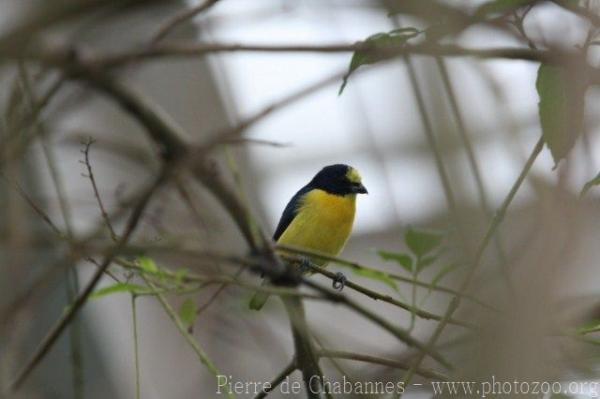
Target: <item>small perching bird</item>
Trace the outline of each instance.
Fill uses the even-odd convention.
[[[341,164],[336,164],[325,167],[315,175],[313,179],[296,193],[288,203],[281,217],[273,237],[277,243],[293,246],[326,254],[336,256],[341,252],[351,232],[354,220],[356,205],[356,195],[369,193],[362,183],[361,177],[357,170],[347,165]],[[250,302],[250,309],[260,310],[270,295],[263,292],[256,292]],[[328,261],[315,259],[314,264],[324,267]]]

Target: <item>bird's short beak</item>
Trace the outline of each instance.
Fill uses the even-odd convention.
[[[368,194],[368,192],[366,188],[363,184],[359,183],[354,188],[354,192],[360,194]]]

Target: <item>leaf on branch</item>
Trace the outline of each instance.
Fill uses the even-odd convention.
[[[580,196],[583,197],[591,188],[595,186],[600,185],[600,173],[598,173],[594,178],[587,182],[586,182],[581,191]]]
[[[181,320],[185,326],[189,329],[194,325],[197,315],[197,309],[198,311],[197,305],[192,299],[188,298],[182,304],[179,309],[178,314]]]
[[[119,282],[106,287],[104,287],[95,291],[90,295],[89,299],[98,299],[112,294],[128,292],[129,293],[138,295],[143,294],[149,294],[153,292],[147,288],[141,285],[126,283]]]
[[[441,234],[416,230],[411,227],[410,226],[405,234],[405,242],[407,246],[414,254],[417,258],[421,258],[440,246],[443,237]]]
[[[186,278],[187,278],[189,271],[188,269],[182,268],[183,269],[178,269],[175,273],[175,282],[180,285],[184,284]]]
[[[142,256],[141,256],[137,258],[137,262],[142,270],[148,273],[155,274],[159,273],[159,269],[154,260],[148,257]]]
[[[353,269],[354,274],[384,283],[396,291],[398,291],[398,287],[395,281],[386,273],[382,271],[360,268]]]
[[[407,271],[412,274],[413,266],[413,261],[410,255],[404,253],[400,253],[382,250],[378,250],[377,253],[383,261],[393,261],[397,263]]]
[[[585,323],[577,329],[577,332],[581,334],[586,334],[588,333],[600,331],[600,322],[597,318],[593,318]]]
[[[556,166],[560,160],[564,158],[572,148],[582,129],[585,87],[579,73],[561,66],[541,64],[538,71],[536,86],[539,97],[539,114],[544,142],[550,150]]]
[[[387,33],[378,33],[370,36],[365,40],[357,43],[373,46],[367,51],[361,50],[355,51],[352,57],[347,74],[344,76],[342,84],[337,95],[341,95],[351,74],[361,66],[366,65],[373,64],[385,58],[377,54],[378,50],[383,50],[391,47],[404,45],[410,39],[415,37],[421,33],[418,29],[410,27],[393,30]]]
[[[493,0],[487,2],[483,4],[477,9],[476,14],[478,16],[485,16],[489,14],[504,14],[508,12],[514,11],[521,7],[534,3],[534,2],[538,0]]]

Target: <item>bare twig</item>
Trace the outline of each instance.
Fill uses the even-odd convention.
[[[346,73],[345,70],[327,76],[297,91],[290,94],[266,107],[253,115],[243,120],[233,127],[225,129],[210,135],[213,138],[202,143],[196,149],[192,151],[192,156],[195,158],[209,151],[218,145],[232,141],[238,140],[240,135],[249,128],[273,113],[313,94],[334,83],[339,82]]]
[[[140,387],[140,376],[139,353],[139,344],[138,331],[137,306],[136,301],[137,297],[135,294],[131,294],[131,302],[133,331],[134,351],[134,358],[135,380],[135,399],[140,399],[141,390]]]
[[[269,383],[269,384],[263,388],[262,392],[255,396],[254,399],[263,399],[271,392],[281,384],[288,376],[294,372],[297,368],[296,360],[294,359]]]
[[[388,367],[404,370],[408,370],[411,365],[404,362],[374,356],[358,354],[352,352],[328,350],[323,350],[317,351],[317,356],[322,357],[340,359],[352,360],[385,366]],[[439,381],[444,381],[448,380],[448,376],[430,369],[419,368],[415,373],[424,377]]]
[[[48,225],[57,236],[64,238],[65,236],[62,232],[52,220],[48,214],[36,204],[33,200],[23,189],[16,181],[9,180],[3,175],[5,174],[0,173],[0,177],[11,184],[13,187],[19,194],[28,204],[36,214],[38,214],[43,221]]]
[[[406,330],[395,326],[385,319],[354,301],[350,300],[347,296],[333,291],[324,287],[319,284],[308,279],[303,279],[303,283],[321,293],[335,303],[343,303],[351,309],[384,329],[409,346],[417,348],[426,353],[446,368],[451,369],[451,365],[441,354],[412,337]]]
[[[218,0],[206,0],[201,3],[191,8],[185,8],[164,23],[150,41],[151,44],[156,44],[164,38],[179,25],[195,17],[208,9],[218,2]]]
[[[54,82],[40,99],[33,105],[31,113],[26,113],[12,123],[9,128],[16,131],[24,130],[37,120],[40,114],[60,90],[63,86],[65,80],[62,77],[54,81]],[[20,135],[11,135],[0,143],[0,170],[9,162],[19,157],[27,147],[27,146],[36,135],[38,131],[34,130],[23,137]]]
[[[83,143],[84,147],[81,151],[84,156],[84,160],[80,161],[82,163],[86,166],[87,174],[83,176],[86,177],[90,180],[97,203],[101,212],[102,217],[110,233],[111,239],[116,242],[119,239],[113,228],[109,217],[99,193],[96,181],[92,168],[89,153],[90,155],[90,148],[95,141],[90,137]]]
[[[565,9],[570,11],[575,14],[587,19],[596,27],[600,27],[600,17],[589,9],[590,8],[580,6],[577,2],[570,1],[566,0],[551,0],[552,2]]]
[[[227,288],[228,284],[224,281],[203,305],[198,307],[196,314],[199,315],[203,312],[214,303],[221,293]],[[235,280],[241,273],[244,269],[242,265],[234,275],[233,279]]]
[[[448,71],[445,61],[440,57],[435,57],[436,62],[447,94],[452,112],[458,129],[459,135],[465,150],[478,193],[481,208],[486,216],[492,216],[492,213],[485,187],[475,152],[471,143],[470,134],[464,121]],[[502,265],[506,265],[506,255],[503,248],[500,234],[495,234],[495,245]],[[506,267],[502,267],[503,275],[509,290],[513,291],[514,289],[509,273]]]
[[[353,44],[304,44],[282,45],[208,43],[180,44],[167,44],[128,50],[118,53],[89,55],[81,61],[90,68],[111,68],[136,62],[156,60],[161,58],[196,57],[208,54],[228,52],[303,53],[349,53],[358,51],[374,56],[378,59],[386,59],[404,56],[408,54],[436,56],[514,59],[542,62],[559,62],[562,56],[552,51],[545,51],[514,47],[480,48],[468,48],[451,44],[434,44],[426,42],[421,44],[380,46],[370,43],[361,42]],[[62,63],[60,54],[53,53],[41,54],[41,58],[51,63]],[[31,54],[32,58],[39,58],[40,54]],[[562,54],[565,58],[569,54]]]
[[[43,101],[38,101],[31,86],[29,75],[23,62],[21,60],[18,64],[19,77],[22,83],[23,89],[23,96],[28,109],[28,115],[32,115],[32,121],[33,135],[39,137],[46,162],[55,189],[66,230],[67,237],[72,238],[72,230],[70,208],[62,178],[57,168],[54,154],[49,147],[45,127],[40,120],[40,114],[37,109],[43,109],[47,99],[47,94]]]
[[[423,319],[439,321],[443,319],[442,316],[437,315],[404,303],[395,299],[388,295],[385,295],[352,282],[348,280],[345,284],[345,286],[363,294],[374,300],[379,300],[394,305],[410,312]],[[315,265],[311,265],[311,270],[315,271],[333,280],[337,274]],[[450,319],[448,323],[471,329],[477,329],[477,326],[471,323],[454,319]]]

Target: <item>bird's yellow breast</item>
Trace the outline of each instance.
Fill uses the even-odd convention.
[[[308,192],[301,200],[296,215],[290,224],[278,240],[279,243],[296,246],[329,254],[335,256],[342,250],[350,234],[354,220],[356,201],[356,194],[342,196],[330,194],[322,190],[315,189]],[[322,264],[327,262],[315,262]]]

